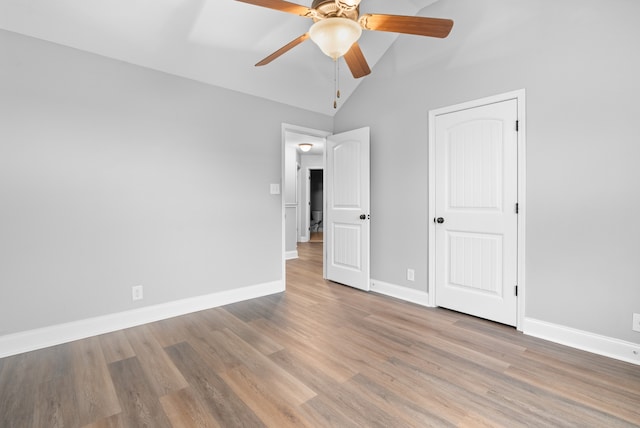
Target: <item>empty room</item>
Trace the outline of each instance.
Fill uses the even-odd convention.
[[[640,3],[633,0],[240,0],[92,1],[0,0],[0,427],[479,427],[640,427],[640,140],[636,126],[640,112]]]

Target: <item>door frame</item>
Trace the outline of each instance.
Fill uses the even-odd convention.
[[[285,209],[284,185],[285,181],[285,160],[286,136],[287,131],[299,134],[303,134],[315,137],[322,138],[332,135],[332,132],[285,123],[281,123],[281,160],[280,177],[281,189],[280,193],[281,213],[281,275],[283,283],[283,287],[286,288],[286,260]],[[323,267],[325,263],[323,255]]]
[[[525,102],[525,89],[518,90],[470,101],[429,111],[429,118],[428,125],[429,129],[428,150],[429,173],[428,198],[429,202],[428,213],[428,306],[436,307],[435,266],[435,225],[432,220],[435,216],[435,123],[437,116],[458,111],[509,100],[516,100],[518,113],[517,183],[518,203],[517,234],[517,283],[518,289],[517,312],[517,330],[522,331],[524,325],[526,288],[525,283],[525,233],[526,205],[525,200],[526,182],[526,125]]]

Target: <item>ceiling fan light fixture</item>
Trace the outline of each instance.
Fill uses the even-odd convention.
[[[363,30],[358,23],[350,19],[337,17],[331,17],[319,21],[313,24],[309,31],[310,38],[319,46],[323,53],[335,60],[348,52],[351,47],[359,38]]]
[[[311,149],[313,145],[309,143],[302,143],[298,145],[298,146],[302,152],[309,152]]]

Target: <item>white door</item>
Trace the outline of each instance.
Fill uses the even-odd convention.
[[[517,273],[517,159],[517,100],[513,99],[440,115],[435,118],[435,219],[435,261],[436,305],[514,326],[517,322],[517,299],[516,295]]]
[[[324,181],[327,209],[325,215],[326,220],[324,233],[326,246],[326,279],[368,291],[370,287],[369,247],[370,229],[369,142],[369,128],[359,129],[327,137],[326,150],[326,165]]]

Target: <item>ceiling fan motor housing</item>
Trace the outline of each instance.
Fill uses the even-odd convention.
[[[357,20],[359,13],[359,5],[354,8],[349,8],[348,3],[341,0],[314,0],[310,8],[316,10],[317,18],[315,16],[313,21],[317,21],[321,19],[332,17],[341,17],[353,20]],[[339,6],[339,2],[343,7]]]

